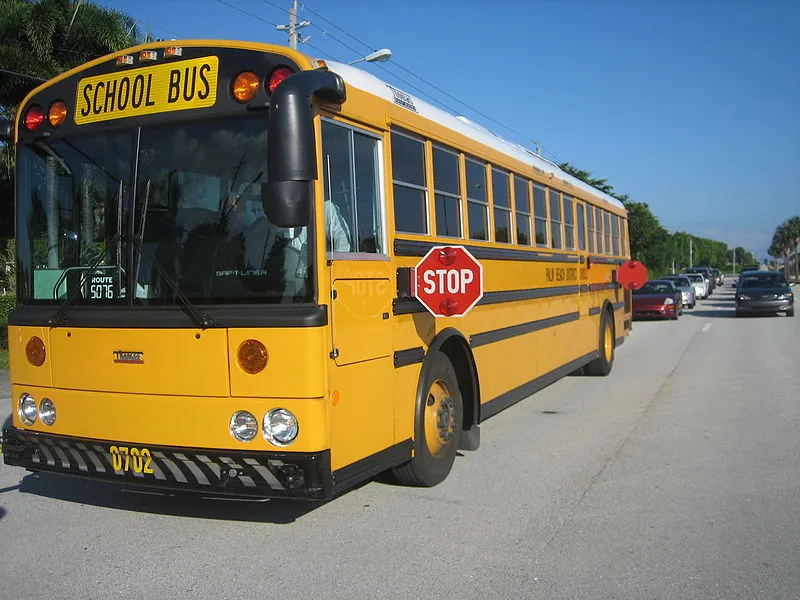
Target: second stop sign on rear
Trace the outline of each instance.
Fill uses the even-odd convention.
[[[483,296],[483,274],[482,265],[462,246],[434,246],[417,265],[415,271],[415,296],[432,315],[442,317],[464,316]]]

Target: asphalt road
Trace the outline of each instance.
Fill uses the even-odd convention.
[[[674,322],[637,322],[627,343],[619,349],[613,374],[605,379],[568,377],[483,424],[481,450],[459,457],[450,479],[434,489],[409,489],[376,480],[325,504],[223,501],[181,496],[167,497],[127,492],[114,487],[0,466],[0,599],[77,598],[446,598],[771,599],[800,597],[800,317],[734,318],[730,285]]]

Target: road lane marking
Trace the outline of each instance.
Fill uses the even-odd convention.
[[[712,324],[711,323],[707,323],[703,326],[702,331],[703,333],[708,332],[711,328]]]

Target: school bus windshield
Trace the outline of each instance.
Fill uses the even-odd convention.
[[[262,302],[310,302],[313,298],[311,252],[305,231],[276,228],[265,219],[260,192],[262,182],[266,180],[266,131],[262,114],[140,127],[19,144],[18,151],[18,253],[21,270],[20,299],[26,303],[61,303],[80,285],[77,302],[107,304],[176,304],[176,291],[164,279],[171,279],[190,301],[203,304]]]

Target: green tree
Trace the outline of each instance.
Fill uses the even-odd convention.
[[[135,44],[139,38],[134,18],[119,11],[99,6],[89,1],[81,0],[0,0],[0,63],[4,69],[35,78],[46,80],[97,57],[102,56]],[[0,80],[0,106],[7,110],[15,106],[31,88],[31,81],[18,77],[8,76]]]
[[[784,274],[788,279],[793,269],[796,278],[800,279],[800,258],[797,251],[800,250],[800,216],[795,216],[788,219],[776,228],[768,253],[774,257],[783,259]],[[794,268],[790,269],[790,264],[794,262]],[[793,262],[791,259],[794,253]]]
[[[13,119],[17,106],[39,80],[46,80],[95,58],[111,53],[138,43],[139,35],[133,18],[119,11],[99,6],[87,0],[0,0],[0,67],[7,73],[0,73],[0,117]],[[13,154],[9,145],[0,143],[0,242],[13,236]],[[9,73],[18,73],[25,77],[20,77]]]
[[[610,195],[613,195],[613,187],[609,184],[607,179],[597,179],[592,176],[591,172],[579,169],[567,161],[558,165],[561,170],[592,186],[601,191]]]
[[[629,236],[632,258],[641,261],[650,271],[663,271],[670,265],[671,260],[668,256],[668,248],[667,244],[669,237],[668,233],[646,203],[628,201],[625,205],[628,212],[628,220]]]

